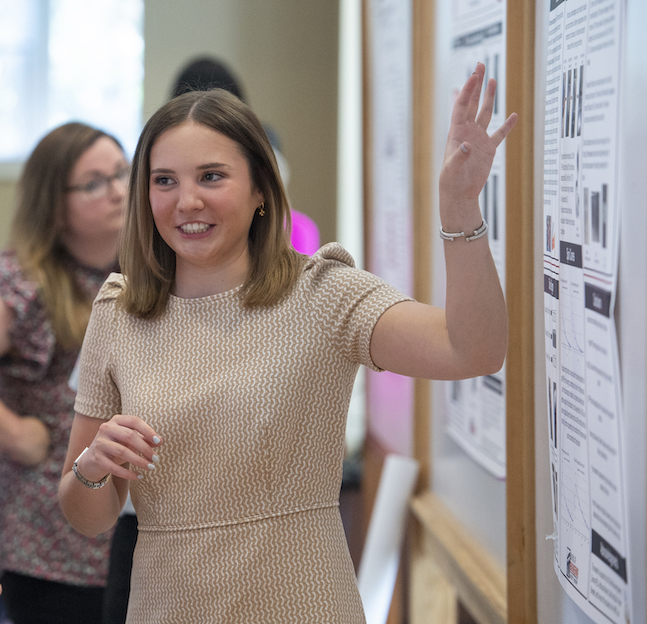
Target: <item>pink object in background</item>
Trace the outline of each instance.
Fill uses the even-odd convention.
[[[291,241],[293,246],[298,252],[308,255],[312,255],[319,249],[320,243],[320,237],[319,230],[315,222],[311,218],[304,214],[295,210],[291,210],[292,224]]]

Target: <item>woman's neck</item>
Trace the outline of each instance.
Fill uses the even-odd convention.
[[[248,254],[246,253],[224,266],[208,267],[193,264],[176,258],[176,267],[174,283],[171,292],[175,295],[182,298],[199,298],[223,293],[242,285],[248,278],[250,267]]]
[[[118,236],[107,236],[100,240],[70,241],[63,239],[63,243],[66,249],[77,261],[86,266],[98,269],[105,269],[116,263],[118,251],[119,240]]]

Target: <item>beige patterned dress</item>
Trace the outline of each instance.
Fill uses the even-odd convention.
[[[407,298],[371,274],[354,269],[351,257],[338,244],[329,244],[310,259],[290,296],[271,308],[244,309],[237,290],[198,299],[170,298],[166,313],[159,320],[147,321],[128,316],[115,302],[124,282],[119,274],[112,274],[97,297],[82,353],[82,370],[75,410],[104,420],[116,413],[141,415],[164,439],[158,468],[130,486],[140,529],[134,560],[128,624],[299,623],[351,624],[365,622],[338,509],[346,416],[355,376],[360,363],[375,369],[368,352],[374,323],[387,308]]]

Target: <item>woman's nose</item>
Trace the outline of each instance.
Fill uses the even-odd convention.
[[[125,199],[127,193],[128,183],[128,179],[124,179],[117,177],[113,177],[108,179],[108,189],[110,196],[114,199],[121,201]]]
[[[177,206],[178,210],[198,210],[203,209],[204,205],[194,185],[182,185],[179,190],[179,196]]]

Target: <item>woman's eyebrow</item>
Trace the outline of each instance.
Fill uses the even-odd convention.
[[[200,170],[214,168],[231,167],[228,164],[219,162],[215,162],[211,163],[207,163],[199,166],[196,168]]]
[[[103,170],[95,169],[90,169],[83,172],[79,177],[83,178],[86,177],[101,177],[106,175]],[[128,165],[125,161],[123,164],[118,165],[115,169],[116,172],[128,167]]]
[[[204,170],[214,168],[231,168],[231,166],[225,163],[216,162],[202,164],[196,167],[197,170]],[[151,174],[164,173],[174,173],[174,169],[168,168],[158,167],[160,168],[151,169]]]

